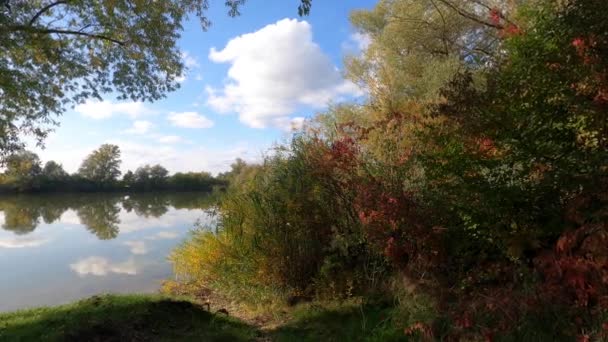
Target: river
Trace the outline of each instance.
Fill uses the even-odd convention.
[[[167,258],[173,248],[181,242],[195,225],[211,225],[212,221],[206,210],[212,202],[207,195],[198,193],[146,193],[142,194],[54,194],[7,196],[0,197],[0,287],[0,311],[14,310],[36,306],[61,304],[100,293],[156,292],[163,280],[172,276],[172,270]]]

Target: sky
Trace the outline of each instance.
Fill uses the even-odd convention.
[[[33,148],[43,161],[54,160],[62,164],[67,172],[76,172],[82,160],[102,143],[111,143],[120,146],[123,172],[148,164],[161,164],[171,172],[202,171],[216,173],[229,169],[229,165],[238,157],[250,162],[259,162],[266,151],[278,142],[284,141],[305,119],[327,108],[327,104],[354,99],[363,95],[360,89],[343,78],[343,56],[359,53],[369,42],[350,25],[348,18],[351,11],[357,9],[372,9],[376,0],[314,1],[310,16],[300,18],[297,14],[298,0],[276,0],[250,1],[241,9],[241,17],[229,18],[223,1],[212,1],[208,15],[213,25],[203,33],[196,17],[186,23],[179,45],[187,70],[180,79],[181,88],[168,94],[166,99],[151,103],[117,101],[114,96],[106,96],[103,101],[91,101],[77,106],[59,118],[60,126],[46,139],[44,149]]]

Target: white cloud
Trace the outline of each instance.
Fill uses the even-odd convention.
[[[215,124],[211,120],[202,115],[195,112],[173,112],[169,114],[168,119],[174,126],[188,128],[210,128]]]
[[[127,241],[123,243],[129,247],[132,254],[137,255],[143,255],[147,254],[148,251],[144,241]]]
[[[195,56],[193,56],[187,51],[183,51],[181,54],[183,64],[188,68],[190,69],[199,68],[200,66],[199,62],[198,61]]]
[[[6,248],[10,249],[25,248],[38,247],[48,242],[48,239],[39,239],[31,237],[17,237],[13,238],[4,238],[0,239],[0,248]]]
[[[357,32],[352,34],[351,33],[350,39],[355,43],[356,43],[358,49],[361,51],[367,50],[367,49],[371,43],[371,37],[369,34]]]
[[[153,125],[151,122],[143,120],[137,120],[133,122],[133,126],[125,131],[125,133],[132,134],[136,134],[140,135],[149,132]]]
[[[179,76],[175,79],[179,83],[184,83],[187,79],[187,74],[186,76],[187,71],[194,70],[192,69],[197,69],[201,66],[195,56],[192,56],[188,51],[184,51],[181,53],[182,63],[184,64],[185,68],[184,72]],[[200,75],[201,74],[197,75],[197,80],[200,80],[198,79]]]
[[[70,264],[70,268],[80,276],[91,275],[100,276],[104,276],[110,273],[133,275],[136,275],[138,271],[134,261],[132,258],[122,263],[112,263],[107,258],[94,256],[77,261],[76,263]]]
[[[77,105],[74,110],[78,113],[86,117],[99,120],[100,119],[106,119],[116,115],[125,115],[133,119],[137,118],[143,115],[153,112],[145,106],[142,102],[119,102],[90,100],[82,104]]]
[[[76,211],[72,209],[67,209],[61,216],[59,220],[60,223],[62,223],[70,225],[80,225],[81,223],[80,219],[78,216]]]
[[[182,74],[181,75],[176,77],[175,80],[176,82],[180,83],[184,83],[187,79],[186,74],[184,73]]]
[[[151,240],[171,239],[175,239],[175,238],[179,237],[179,234],[175,232],[161,231],[154,235],[146,237],[146,239]]]
[[[168,135],[166,136],[162,136],[158,138],[158,140],[160,143],[167,144],[174,144],[182,142],[184,140],[179,136],[172,135]]]
[[[283,127],[292,125],[288,118],[302,105],[317,108],[325,106],[330,100],[347,95],[359,95],[360,91],[354,84],[343,79],[340,72],[333,64],[329,58],[313,40],[311,26],[307,22],[294,19],[284,19],[274,24],[265,27],[255,32],[239,36],[229,41],[222,50],[210,49],[209,59],[217,63],[231,63],[228,73],[229,81],[221,91],[207,86],[208,105],[220,112],[235,112],[239,114],[240,121],[251,127],[261,128],[269,126]]]

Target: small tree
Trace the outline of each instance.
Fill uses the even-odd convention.
[[[60,180],[64,179],[68,176],[67,172],[63,169],[62,165],[54,161],[48,161],[42,170],[42,175],[48,180]]]
[[[135,180],[135,176],[133,172],[130,170],[128,170],[123,176],[122,181],[125,186],[132,186]]]
[[[39,157],[35,153],[25,150],[21,150],[7,157],[6,162],[6,170],[5,174],[7,177],[6,181],[14,186],[19,190],[31,189],[36,186],[35,182],[40,175],[42,170],[40,165],[41,163]]]
[[[149,171],[150,173],[150,180],[152,184],[155,188],[159,188],[165,185],[167,180],[168,174],[168,170],[159,164],[152,166]]]
[[[82,163],[78,171],[80,175],[86,179],[93,181],[103,186],[109,185],[115,182],[121,173],[119,168],[121,163],[120,156],[120,150],[118,146],[110,144],[104,144],[98,149],[92,152]]]

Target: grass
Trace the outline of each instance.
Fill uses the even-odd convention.
[[[402,330],[395,329],[391,321],[392,308],[372,305],[365,305],[355,302],[347,302],[338,303],[305,304],[295,308],[290,314],[291,318],[284,324],[269,332],[269,335],[273,341],[283,342],[296,341],[408,341]]]
[[[172,298],[158,295],[104,295],[89,298],[72,304],[55,307],[48,307],[19,311],[0,315],[0,341],[250,341],[255,339],[258,330],[235,319],[219,314],[210,313],[189,300]]]
[[[405,337],[402,331],[395,330],[390,320],[392,308],[359,304],[355,301],[338,303],[307,303],[289,309],[281,319],[265,322],[266,327],[251,321],[247,322],[231,317],[207,311],[196,303],[184,297],[157,295],[104,295],[96,296],[67,305],[32,309],[0,314],[0,341],[188,341],[320,341],[404,341]]]

